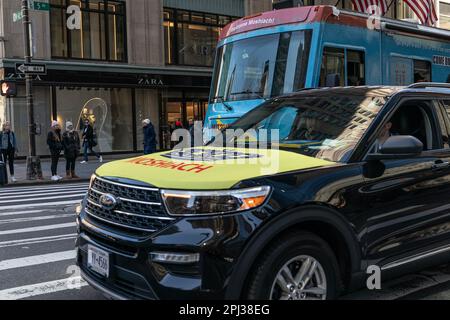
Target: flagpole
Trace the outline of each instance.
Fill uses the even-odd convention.
[[[387,8],[385,14],[386,14],[394,3],[395,1],[396,3],[396,0],[392,0],[388,7]],[[383,15],[384,17],[384,14]]]

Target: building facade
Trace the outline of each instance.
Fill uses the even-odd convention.
[[[170,131],[175,121],[180,121],[186,126],[190,120],[202,120],[206,111],[217,39],[220,31],[228,23],[245,15],[271,10],[273,3],[269,0],[40,0],[50,4],[49,10],[31,10],[33,62],[47,64],[47,75],[34,76],[34,102],[36,123],[41,132],[36,138],[38,155],[47,155],[46,134],[52,120],[58,120],[63,126],[67,120],[74,123],[81,130],[85,119],[89,119],[96,127],[100,152],[105,153],[120,153],[139,152],[143,147],[141,121],[149,117],[157,129],[160,148],[164,149],[170,146]],[[18,92],[16,97],[0,99],[0,123],[10,120],[17,135],[19,144],[19,155],[24,156],[28,151],[28,124],[23,75],[16,70],[16,64],[23,62],[24,48],[23,26],[20,20],[15,21],[20,10],[21,0],[0,0],[0,78],[16,81]]]

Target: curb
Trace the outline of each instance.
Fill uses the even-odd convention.
[[[57,181],[57,182],[49,180],[39,181],[21,182],[15,183],[11,183],[4,186],[0,186],[0,190],[9,188],[10,189],[21,187],[33,186],[60,185],[68,184],[85,182],[89,182],[91,178],[85,179],[81,178],[83,179],[63,180]]]

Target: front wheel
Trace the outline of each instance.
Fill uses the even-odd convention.
[[[278,240],[267,249],[264,254],[257,262],[249,286],[247,298],[251,299],[276,300],[320,300],[333,299],[337,298],[340,279],[339,265],[332,250],[324,240],[314,234],[308,232],[291,233]]]

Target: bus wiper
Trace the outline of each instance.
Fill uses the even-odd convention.
[[[245,90],[247,91],[235,92],[234,92],[229,95],[245,95],[243,94],[252,95],[256,95],[257,97],[266,101],[268,101],[268,99],[263,96],[261,92],[252,91],[250,90]]]
[[[214,100],[216,100],[216,102],[221,103],[225,106],[228,111],[234,111],[233,107],[231,106],[226,102],[224,100],[223,96],[218,96],[214,97]]]

